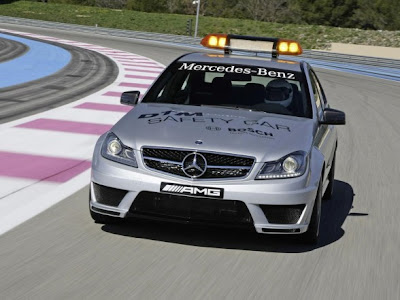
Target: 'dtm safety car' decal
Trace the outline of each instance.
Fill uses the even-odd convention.
[[[141,114],[137,119],[143,119],[147,120],[147,124],[155,124],[167,122],[180,123],[201,123],[224,124],[231,124],[236,121],[236,124],[242,124],[248,126],[252,126],[256,125],[264,127],[275,130],[281,130],[291,132],[291,128],[286,125],[271,123],[267,121],[263,120],[240,120],[237,118],[224,118],[211,116],[207,117],[201,112],[167,111],[168,112],[155,113],[151,113]],[[237,130],[238,133],[249,132],[246,127],[246,130]],[[235,130],[231,130],[231,132],[235,132]],[[265,134],[263,135],[267,136],[270,134]],[[214,128],[219,128],[217,127],[211,127]]]

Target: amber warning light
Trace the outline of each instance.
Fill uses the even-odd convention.
[[[302,54],[302,49],[299,43],[295,41],[291,40],[280,40],[279,38],[277,45],[277,51],[279,54],[286,55],[298,55]]]
[[[219,49],[225,49],[227,41],[227,34],[209,34],[203,38],[201,42],[201,46],[202,45],[205,47]]]
[[[244,36],[225,34],[209,34],[202,39],[201,44],[205,47],[224,50],[226,54],[235,51],[246,51],[260,53],[271,53],[273,57],[277,57],[280,55],[298,55],[302,54],[302,49],[299,43],[293,40],[283,39],[264,37]]]

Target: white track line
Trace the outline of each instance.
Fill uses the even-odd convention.
[[[121,92],[129,90],[140,90],[142,94],[148,90],[141,85],[150,85],[157,76],[155,72],[161,72],[164,66],[146,57],[119,50],[83,43],[39,35],[3,29],[3,31],[46,41],[52,41],[92,50],[106,55],[116,63],[119,69],[118,77],[112,84],[100,91],[69,104],[38,114],[0,125],[0,139],[3,141],[0,146],[0,174],[0,234],[4,233],[71,195],[89,183],[91,170],[86,167],[82,169],[80,166],[89,166],[95,142],[100,133],[69,132],[68,124],[82,123],[90,131],[92,126],[106,126],[110,127],[123,116],[125,112],[78,108],[75,107],[79,105],[109,107],[120,108],[119,97],[103,96],[108,92]],[[11,162],[6,159],[9,152],[13,160],[20,157],[25,159],[33,157],[32,162],[50,169],[41,171],[49,171],[54,166],[46,165],[46,159],[58,161],[76,161],[83,164],[77,166],[77,171],[63,170],[55,170],[61,174],[42,178],[31,169],[24,173],[25,165],[20,165],[17,160],[10,170],[1,170],[1,165]],[[139,84],[138,88],[119,85],[122,84]],[[79,131],[81,127],[74,125],[72,131]],[[145,76],[149,78],[135,78],[135,76]],[[25,128],[17,126],[30,126],[35,128]],[[42,159],[44,166],[40,165]],[[127,64],[134,66],[123,66]],[[58,130],[67,130],[63,132]]]

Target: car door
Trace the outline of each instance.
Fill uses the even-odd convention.
[[[336,130],[334,125],[328,125],[319,123],[318,127],[314,141],[314,145],[320,149],[324,156],[325,163],[324,182],[328,175],[333,159],[336,146],[336,139],[337,141]],[[324,121],[324,109],[329,107],[325,94],[314,71],[310,68],[310,79],[316,107],[317,110],[318,122]]]

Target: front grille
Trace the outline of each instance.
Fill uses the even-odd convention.
[[[97,199],[95,199],[98,203],[106,205],[113,206],[117,207],[120,203],[127,193],[127,191],[104,186],[94,183],[93,184],[94,193],[96,198]]]
[[[192,152],[190,151],[184,151],[168,149],[147,148],[143,148],[143,156],[148,157],[150,157],[162,159],[173,161],[182,161],[186,155],[190,154]]]
[[[204,174],[196,179],[207,179],[230,178],[239,178],[247,176],[251,170],[254,162],[254,158],[223,154],[204,152],[199,151],[195,153],[203,155],[207,162],[207,168]],[[164,149],[146,147],[142,149],[144,163],[148,168],[159,171],[183,177],[190,177],[185,174],[182,168],[184,158],[188,155],[195,152],[194,151],[171,149]]]
[[[130,209],[130,213],[134,215],[143,216],[156,217],[164,219],[170,219],[188,222],[209,222],[214,224],[235,225],[249,225],[254,223],[246,205],[243,202],[234,200],[226,200],[212,199],[200,197],[191,197],[151,192],[140,192],[134,201]]]
[[[243,157],[239,156],[226,155],[210,153],[202,153],[206,159],[209,165],[230,166],[248,166],[246,167],[252,166],[254,159],[252,158]]]
[[[152,159],[144,159],[145,163],[149,168],[165,172],[175,175],[182,176],[186,176],[183,171],[181,165],[174,163],[169,163],[151,160]]]
[[[298,221],[306,205],[302,204],[300,205],[260,205],[260,206],[266,217],[269,223],[274,224],[296,224]]]
[[[247,175],[249,171],[249,169],[239,169],[241,168],[234,169],[214,168],[208,168],[206,172],[202,178],[222,178],[239,177],[243,177]]]

